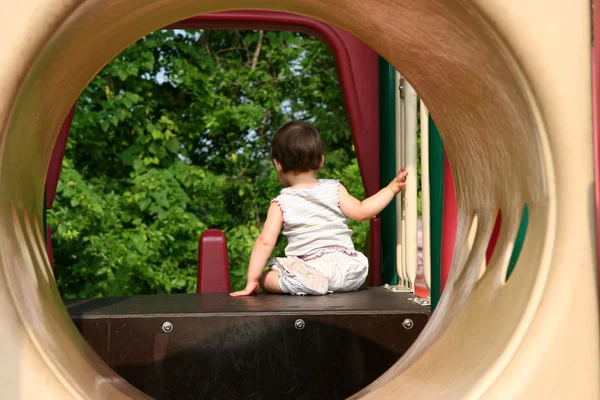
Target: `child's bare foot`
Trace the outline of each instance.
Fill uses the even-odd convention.
[[[318,271],[307,266],[303,261],[296,257],[287,257],[281,264],[281,268],[287,270],[285,271],[295,276],[299,283],[307,289],[307,294],[319,295],[323,295],[327,294],[329,286],[329,282],[326,276],[325,276]]]

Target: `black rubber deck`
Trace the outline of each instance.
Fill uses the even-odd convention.
[[[77,327],[91,346],[109,366],[139,389],[156,399],[340,399],[348,397],[373,381],[398,360],[415,340],[429,319],[429,308],[408,301],[409,294],[388,292],[383,289],[367,289],[356,292],[314,297],[299,297],[283,295],[262,295],[232,299],[228,294],[161,295],[71,300],[64,301]]]
[[[332,294],[324,296],[297,296],[264,294],[252,296],[234,298],[225,293],[158,295],[100,298],[80,300],[65,300],[66,306],[72,318],[97,318],[127,316],[154,316],[175,314],[179,316],[190,315],[241,315],[302,314],[309,313],[313,315],[334,314],[396,314],[409,313],[428,314],[430,309],[407,300],[415,294],[403,293],[394,293],[381,288],[369,288],[355,292]]]

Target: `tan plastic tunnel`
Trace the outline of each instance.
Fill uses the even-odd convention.
[[[583,0],[271,0],[23,0],[0,1],[0,226],[0,399],[114,399],[146,397],[110,370],[80,337],[62,304],[45,255],[40,224],[45,173],[59,128],[73,102],[103,65],[138,38],[169,23],[198,14],[226,9],[269,9],[293,12],[320,19],[354,34],[389,60],[410,82],[427,105],[442,134],[454,174],[459,206],[459,223],[453,271],[439,308],[413,348],[390,370],[356,397],[410,399],[600,399],[600,375],[593,196],[593,161],[591,124],[590,1]],[[530,214],[528,232],[516,270],[506,283],[504,277],[524,205],[528,205]],[[481,267],[498,208],[502,210],[502,230],[492,262],[484,272]],[[477,233],[472,248],[465,245],[470,224],[477,214]]]

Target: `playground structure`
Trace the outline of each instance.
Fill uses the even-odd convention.
[[[330,3],[289,0],[281,3],[235,1],[230,8],[256,7],[295,12],[328,21],[360,38],[401,70],[426,103],[442,133],[456,188],[458,220],[452,266],[443,296],[430,323],[401,361],[356,397],[487,398],[596,398],[600,397],[596,265],[597,240],[594,236],[594,170],[590,92],[591,88],[589,2],[563,5],[558,1],[499,2],[390,2],[340,0]],[[89,348],[73,328],[61,303],[45,256],[41,220],[44,179],[59,128],[75,99],[95,72],[115,54],[144,34],[178,20],[222,7],[213,3],[180,1],[151,3],[90,1],[83,3],[51,0],[0,6],[5,37],[0,85],[4,90],[0,100],[0,222],[0,313],[6,320],[0,329],[3,339],[3,398],[55,397],[64,398],[143,398],[142,394],[117,377]],[[527,234],[513,274],[505,280],[525,205],[529,211]],[[494,248],[488,252],[499,209],[503,212]],[[75,54],[77,62],[64,62]],[[553,29],[560,19],[561,30]],[[98,40],[106,46],[93,47]]]
[[[367,291],[357,296],[332,296],[306,308],[306,300],[287,299],[283,308],[279,304],[282,300],[270,298],[255,300],[255,309],[272,314],[272,318],[251,317],[252,313],[239,314],[237,301],[205,293],[230,293],[230,285],[226,238],[222,231],[212,228],[202,233],[199,243],[198,278],[197,292],[204,294],[202,307],[194,307],[191,298],[178,296],[166,300],[163,296],[122,298],[100,300],[66,301],[69,314],[88,343],[107,364],[130,383],[147,394],[159,398],[193,398],[198,391],[209,397],[241,398],[248,389],[245,380],[266,380],[282,371],[304,370],[300,378],[290,375],[276,386],[261,385],[253,390],[257,398],[278,397],[293,388],[290,397],[341,398],[349,396],[366,386],[387,369],[407,350],[425,326],[430,311],[427,300],[423,307],[410,303],[408,293],[413,297],[414,280],[402,287],[392,287],[397,294],[381,291]],[[379,190],[379,154],[378,87],[386,83],[378,74],[379,65],[390,66],[370,48],[351,35],[316,20],[288,13],[257,11],[235,11],[202,15],[169,25],[166,29],[266,29],[303,31],[318,37],[329,47],[335,59],[362,175],[369,195]],[[52,206],[73,115],[72,110],[63,125],[53,152],[46,180],[46,208]],[[379,217],[375,217],[364,249],[371,261],[369,286],[380,286],[382,282]],[[416,246],[417,182],[412,178],[410,202],[415,230],[409,237],[414,242],[412,258],[402,252],[402,259],[412,259],[412,273],[416,272],[417,252]],[[413,140],[412,150],[416,153],[416,110],[412,109],[412,129],[389,133],[392,142],[409,135]],[[152,337],[163,322],[178,327],[168,334],[168,340],[159,345]],[[294,329],[294,320],[289,320],[289,310],[303,310],[297,315],[309,327],[301,333]],[[247,330],[257,337],[242,350],[236,344]],[[46,234],[47,250],[52,265],[52,231],[48,225]],[[273,340],[278,345],[268,345],[261,331],[284,335]],[[395,80],[386,85],[400,101],[399,89]],[[329,361],[323,365],[342,365],[323,370],[308,367],[323,364],[324,359]],[[220,333],[207,334],[207,325],[220,326]],[[324,321],[315,313],[318,308],[329,316]],[[239,368],[240,364],[252,364],[251,373]],[[408,170],[416,177],[416,157]],[[406,266],[401,263],[397,272],[406,277]],[[389,336],[404,320],[407,327]],[[339,351],[342,342],[348,345],[351,351]],[[366,311],[379,314],[375,318],[364,315]],[[260,355],[264,347],[271,349],[268,355]],[[210,349],[219,343],[219,355]],[[388,163],[395,164],[395,155],[391,154]],[[191,313],[196,317],[188,319],[181,315]],[[238,385],[227,378],[237,376]],[[344,329],[331,329],[329,322]],[[423,287],[420,294],[427,297],[427,289]],[[234,323],[240,316],[245,323]],[[315,346],[329,351],[314,351]],[[221,317],[212,317],[217,309]],[[164,348],[157,354],[156,345]],[[340,315],[340,310],[353,315]],[[206,339],[199,344],[198,336]],[[183,352],[169,349],[184,348]],[[395,247],[388,250],[396,254]],[[402,124],[403,115],[397,119]],[[324,378],[334,375],[336,379]]]

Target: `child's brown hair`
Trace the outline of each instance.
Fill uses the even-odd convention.
[[[311,124],[306,122],[297,121],[288,123],[281,127],[276,133],[273,138],[271,151],[272,157],[280,163],[284,172],[292,171],[297,172],[305,172],[311,170],[318,170],[321,165],[324,153],[324,146],[320,135],[316,127]]]

